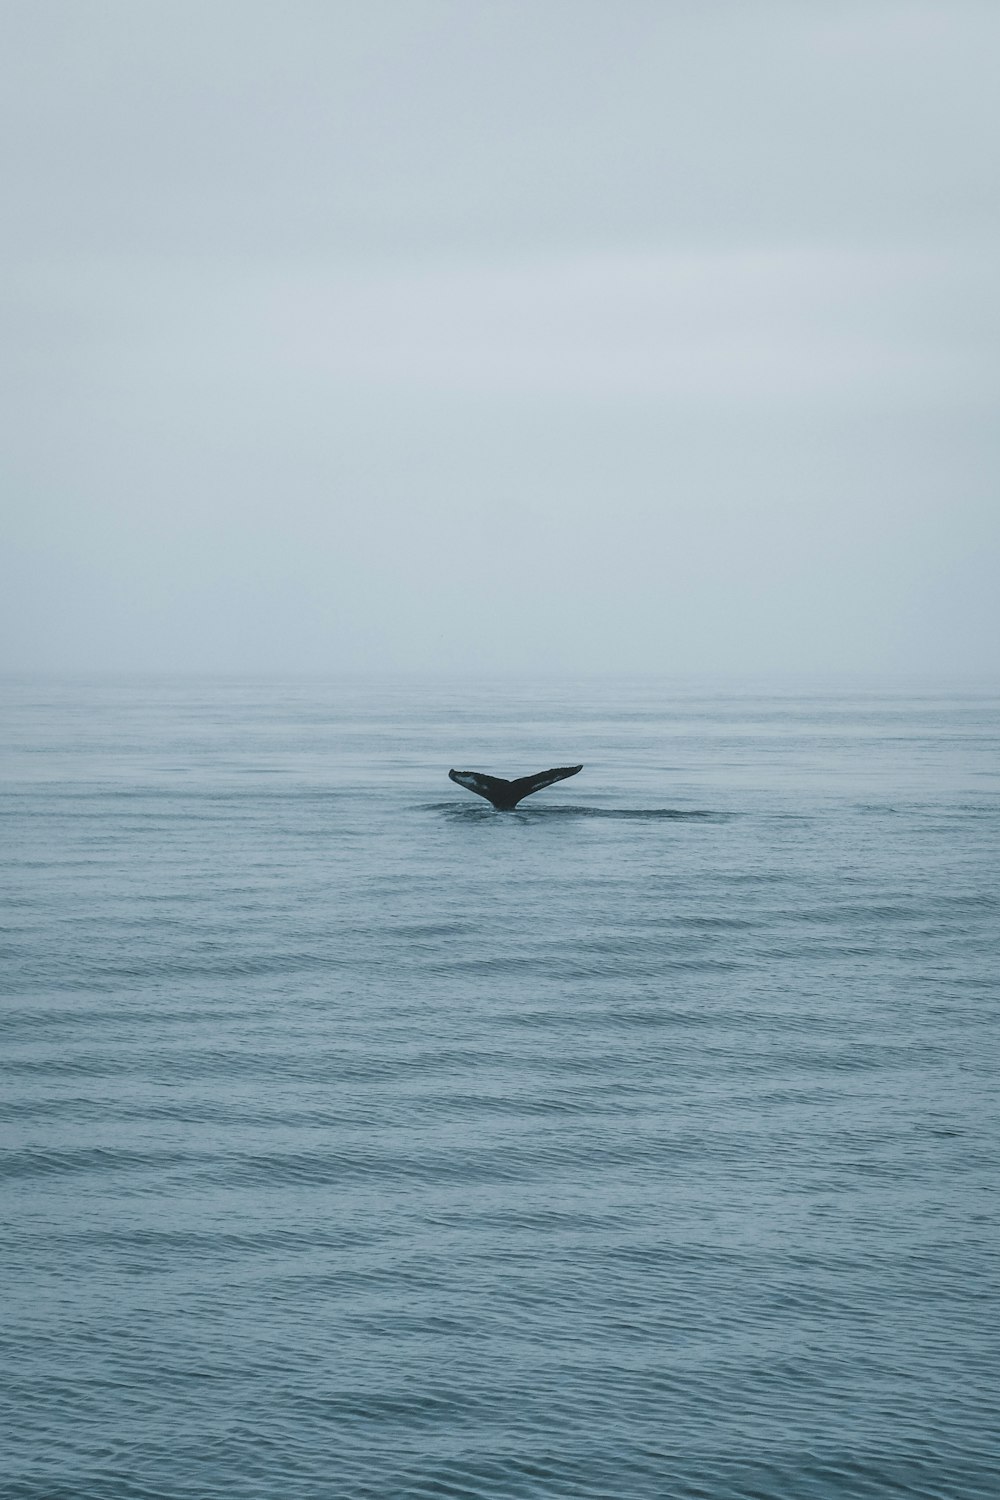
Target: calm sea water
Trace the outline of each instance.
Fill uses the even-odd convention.
[[[1000,698],[978,693],[728,694],[648,681],[537,686],[172,681],[6,684],[3,744],[3,1174],[1,1490],[5,1500],[299,1500],[409,1497],[824,1500],[893,1496],[995,1500],[1000,1491],[997,1059],[1000,940]],[[504,815],[447,782],[449,765],[511,775],[580,759],[585,772]]]

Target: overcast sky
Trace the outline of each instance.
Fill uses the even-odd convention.
[[[1000,4],[987,0],[180,0],[4,0],[0,8],[0,169],[2,173],[0,662],[9,669],[339,670],[996,673],[1000,657],[1000,86]]]

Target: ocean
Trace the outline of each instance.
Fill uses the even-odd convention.
[[[1000,1493],[1000,1229],[997,1084],[1000,947],[1000,694],[971,688],[743,688],[642,679],[544,682],[17,678],[2,687],[2,1174],[0,1490],[4,1500],[825,1500],[995,1500]],[[447,781],[449,766],[510,775],[583,761],[582,773],[504,814]]]

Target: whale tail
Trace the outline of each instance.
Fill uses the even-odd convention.
[[[458,784],[486,799],[498,810],[511,810],[526,797],[556,782],[575,775],[583,769],[582,765],[555,768],[512,780],[508,780],[477,772],[449,770],[449,778]]]

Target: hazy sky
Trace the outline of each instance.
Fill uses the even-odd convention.
[[[0,171],[2,175],[0,664],[13,669],[382,670],[983,673],[1000,665],[1000,86],[1000,4],[987,0],[271,0],[4,0],[0,8]]]

